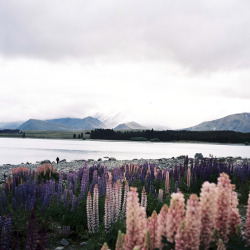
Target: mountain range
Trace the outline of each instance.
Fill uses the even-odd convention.
[[[78,118],[62,118],[45,120],[31,119],[27,121],[23,122],[13,122],[9,123],[3,122],[0,123],[0,129],[12,129],[29,130],[33,130],[70,131],[89,130],[101,128],[112,128],[115,130],[122,130],[147,129],[147,128],[133,121],[127,123],[123,123],[116,126],[114,120],[108,119],[106,118],[101,121],[97,118],[91,117],[89,116],[82,119]],[[192,127],[186,128],[181,130],[200,131],[208,131],[229,130],[239,132],[250,132],[250,113],[240,113],[238,114],[234,114],[218,119],[201,123]],[[157,130],[157,128],[153,127],[154,128]]]
[[[227,130],[247,133],[245,132],[250,132],[250,113],[237,113],[239,114],[234,114],[218,119],[204,122],[192,127],[187,128],[184,130],[197,131],[216,131]]]

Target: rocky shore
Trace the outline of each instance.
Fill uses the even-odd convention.
[[[161,169],[170,168],[174,167],[176,165],[183,164],[185,156],[181,156],[177,157],[168,158],[154,159],[144,159],[122,160],[117,160],[114,158],[105,157],[102,159],[95,160],[91,159],[85,160],[76,160],[68,162],[66,160],[62,160],[57,164],[53,161],[45,160],[40,162],[36,162],[35,164],[27,162],[28,163],[22,163],[15,165],[9,164],[5,164],[0,166],[0,184],[5,182],[5,179],[12,174],[12,168],[25,167],[32,170],[45,163],[52,164],[59,171],[67,172],[76,170],[82,167],[87,163],[88,166],[97,165],[99,164],[103,166],[107,166],[108,169],[112,169],[116,167],[119,167],[123,165],[132,163],[138,165],[145,164],[149,163],[154,164]],[[218,157],[219,161],[232,162],[236,164],[243,164],[244,161],[249,161],[250,158],[243,158],[239,157],[235,158],[231,157],[227,157],[225,158],[219,158]],[[198,158],[202,159],[202,156]]]

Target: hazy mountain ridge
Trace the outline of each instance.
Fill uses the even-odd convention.
[[[120,124],[113,129],[116,130],[129,130],[142,129],[146,129],[146,128],[139,124],[133,121],[130,122],[126,123],[124,123]]]
[[[85,130],[99,128],[104,128],[105,126],[102,122],[95,118],[91,117],[87,117],[82,119],[76,118],[60,118],[56,119],[44,120],[30,119],[22,124],[18,129],[23,130],[35,130],[50,131],[48,130],[55,131],[66,131]]]
[[[237,113],[239,114],[234,114],[223,117],[219,119],[204,122],[192,127],[187,128],[184,130],[197,131],[215,131],[228,130],[233,131],[247,133],[245,132],[250,132],[250,113]]]
[[[23,130],[33,130],[50,131],[68,131],[72,130],[71,128],[64,126],[63,125],[50,122],[41,120],[33,119],[29,119],[29,120],[23,123],[18,129]]]
[[[78,118],[65,118],[51,119],[46,121],[58,124],[74,129],[78,130],[81,129],[90,129],[101,128],[105,128],[105,124],[99,120],[99,119],[88,116],[88,117],[82,119]]]

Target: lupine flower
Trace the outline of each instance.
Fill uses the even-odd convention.
[[[108,195],[106,195],[105,202],[105,207],[104,222],[105,232],[108,233],[110,232],[112,221],[112,211],[109,209],[111,208],[110,204],[110,200]]]
[[[124,246],[124,235],[119,229],[118,233],[117,242],[116,240],[116,245],[115,249],[118,250],[123,250],[124,249],[123,244]]]
[[[245,227],[246,227],[245,229],[245,233],[247,246],[250,246],[250,194],[249,192],[248,201],[247,211],[246,218],[247,216]]]
[[[230,180],[228,175],[224,173],[222,173],[218,179],[217,190],[217,197],[215,213],[215,229],[217,229],[219,236],[224,242],[228,242],[229,226],[229,222],[231,206],[231,187]]]
[[[76,202],[77,204],[76,197],[77,196],[73,195],[72,202],[72,207],[70,211],[73,212],[75,211],[76,207]]]
[[[121,219],[122,219],[124,218],[126,214],[127,200],[127,195],[129,190],[129,186],[127,181],[125,181],[124,193],[123,202],[122,208]]]
[[[212,235],[213,233],[214,221],[215,211],[216,191],[216,186],[214,183],[204,182],[202,186],[200,195],[201,213],[201,236],[200,234],[201,246],[205,249],[209,249],[210,244]]]
[[[109,250],[109,248],[106,242],[105,242],[102,247],[101,250]]]
[[[201,222],[201,209],[198,196],[196,194],[192,194],[188,200],[187,203],[186,213],[185,222],[188,238],[188,249],[193,250],[198,250],[199,248],[200,242]]]
[[[186,227],[185,222],[186,221],[182,221],[180,224],[179,229],[178,227],[177,233],[175,237],[175,249],[178,250],[187,250],[188,248],[188,240],[189,240]]]
[[[140,232],[142,240],[143,243],[145,238],[147,227],[147,217],[145,208],[140,206],[140,211],[139,215],[140,223]]]
[[[113,193],[114,189],[112,187],[112,183],[110,179],[107,181],[106,188],[106,197],[107,195],[109,200],[107,204],[109,207],[107,211],[109,211],[109,218],[111,221],[111,223],[113,223],[114,215],[114,203],[113,205],[114,195]]]
[[[167,195],[169,192],[169,171],[167,171],[166,174],[165,187],[165,191]]]
[[[168,210],[167,219],[167,238],[169,242],[174,242],[174,239],[180,224],[180,222],[184,220],[184,209],[185,203],[184,205],[185,200],[184,199],[184,195],[181,193],[172,193],[171,196],[170,206]]]
[[[229,234],[232,235],[236,235],[238,233],[240,233],[240,237],[242,232],[239,232],[239,227],[241,231],[241,221],[238,206],[238,196],[236,192],[234,191],[232,191],[231,198],[231,210],[229,220]]]
[[[138,189],[131,187],[129,192],[128,193],[127,203],[126,214],[126,232],[124,245],[124,249],[127,250],[131,250],[136,246],[141,247],[142,249],[144,241],[143,243],[142,238],[140,228],[140,216],[139,218],[140,210],[138,195],[137,190]]]
[[[158,224],[156,236],[156,247],[160,249],[163,247],[162,238],[162,236],[165,236],[167,239],[167,220],[168,206],[165,204],[164,204],[158,216],[158,220],[157,224]]]
[[[98,231],[99,225],[99,196],[97,183],[94,188],[93,199],[93,216],[92,214],[93,218],[93,231],[94,233]]]
[[[145,187],[143,187],[141,195],[141,206],[145,208],[146,210],[147,204],[147,195],[145,189]]]
[[[158,224],[157,221],[157,216],[158,218],[156,211],[153,211],[152,216],[148,218],[147,223],[147,229],[148,229],[150,233],[150,237],[152,242],[153,247],[157,246],[156,245],[157,231]]]
[[[93,217],[92,202],[92,198],[90,192],[88,192],[87,200],[86,209],[87,213],[87,217],[88,229],[89,233],[92,233],[93,231],[93,219],[92,215]]]

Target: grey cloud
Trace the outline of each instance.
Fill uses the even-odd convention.
[[[43,0],[31,1],[26,0],[20,1],[6,1],[0,0],[0,14],[1,18],[0,27],[0,55],[8,57],[32,57],[50,60],[61,60],[67,58],[74,58],[83,60],[140,61],[152,60],[158,61],[175,62],[193,70],[225,70],[239,68],[248,68],[250,64],[250,34],[248,30],[250,23],[249,9],[250,5],[249,0],[205,1],[190,0],[168,1],[147,1],[143,0],[127,1],[102,0],[98,1],[85,1],[81,0],[67,1],[56,0],[52,1]]]

